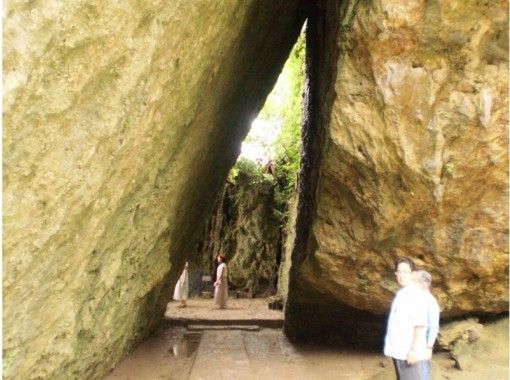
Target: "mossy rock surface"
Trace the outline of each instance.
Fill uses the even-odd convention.
[[[212,273],[214,260],[221,250],[226,254],[228,268],[229,288],[257,297],[267,296],[275,293],[278,275],[278,256],[280,248],[280,237],[281,233],[280,222],[276,215],[276,206],[274,196],[276,183],[271,175],[264,178],[255,178],[243,175],[243,179],[235,183],[226,183],[224,190],[214,206],[214,210],[199,240],[197,252],[193,260],[194,270],[206,274]]]
[[[240,143],[274,83],[303,25],[304,13],[299,1],[209,1],[201,0],[111,2],[107,1],[10,1],[5,7],[3,38],[3,154],[3,233],[3,327],[3,374],[6,379],[98,379],[160,322],[183,259],[193,251],[197,236],[211,210],[213,202],[237,156]]]

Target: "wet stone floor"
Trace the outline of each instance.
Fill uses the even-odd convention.
[[[104,380],[150,380],[167,379],[183,380],[192,379],[237,380],[252,379],[327,380],[331,379],[388,380],[395,378],[391,361],[378,351],[358,351],[346,348],[324,347],[304,344],[296,345],[289,342],[280,328],[266,328],[284,317],[276,311],[267,309],[267,304],[260,300],[232,300],[227,310],[213,310],[211,300],[190,300],[188,308],[178,309],[176,303],[169,303],[165,315],[165,321],[155,333],[139,345],[106,376]],[[499,366],[484,356],[480,362],[488,362],[484,366],[473,371],[460,371],[454,368],[454,363],[445,352],[433,354],[432,379],[459,380],[508,379],[508,365],[504,363]]]
[[[292,345],[286,338],[280,329],[261,329],[257,331],[229,330],[219,330],[189,331],[183,327],[166,326],[159,329],[154,335],[144,342],[106,377],[107,380],[192,379],[329,379],[369,379],[385,368],[380,366],[390,364],[377,353],[351,352],[313,347],[304,348]]]
[[[231,299],[226,310],[215,310],[211,299],[190,299],[186,308],[179,309],[176,302],[170,302],[165,313],[165,323],[150,337],[142,343],[115,368],[105,379],[109,380],[196,379],[265,379],[360,379],[369,378],[381,371],[388,362],[378,353],[360,352],[293,345],[287,339],[280,328],[273,328],[283,325],[283,316],[281,311],[268,309],[267,301],[262,299]]]

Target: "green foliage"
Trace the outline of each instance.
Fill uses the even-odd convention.
[[[300,161],[301,127],[302,98],[304,83],[305,37],[303,33],[298,39],[285,64],[276,84],[257,117],[280,131],[272,143],[265,141],[266,135],[249,134],[246,141],[254,142],[272,157],[271,161],[265,165],[241,157],[229,174],[230,182],[240,184],[255,183],[265,181],[270,177],[276,184],[274,193],[276,206],[274,211],[277,218],[284,224],[287,216],[287,203],[295,190]]]
[[[231,183],[244,184],[253,184],[262,182],[266,180],[266,179],[262,171],[264,169],[255,162],[249,159],[244,158],[240,158],[236,163],[229,173],[228,179]]]
[[[450,162],[445,165],[445,170],[446,172],[450,177],[453,176],[453,175],[455,171],[455,165],[452,163]]]
[[[279,170],[283,166],[290,186],[294,186],[296,181],[296,174],[299,168],[300,155],[302,96],[303,92],[304,80],[305,39],[303,33],[293,48],[276,85],[266,102],[259,116],[259,118],[281,123],[281,130],[274,143],[274,148],[276,155],[275,159]]]
[[[293,49],[285,66],[284,70],[288,70],[288,74],[290,86],[288,97],[282,110],[282,116],[283,122],[281,131],[275,142],[276,162],[276,171],[277,189],[275,196],[277,207],[283,215],[279,218],[285,223],[287,211],[287,203],[292,194],[295,190],[300,161],[301,133],[302,99],[304,79],[305,39],[302,33]]]

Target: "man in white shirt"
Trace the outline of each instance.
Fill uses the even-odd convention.
[[[422,380],[426,371],[424,358],[425,338],[425,331],[428,323],[427,302],[426,294],[413,280],[414,262],[406,257],[397,261],[395,275],[401,288],[397,293],[392,303],[387,328],[385,340],[384,354],[392,358],[398,380]]]
[[[439,331],[440,308],[436,299],[430,292],[432,278],[430,274],[423,270],[417,270],[413,272],[414,281],[427,293],[427,325],[425,337],[426,344],[424,380],[430,380],[431,372],[431,366],[430,359],[431,361],[433,347]]]

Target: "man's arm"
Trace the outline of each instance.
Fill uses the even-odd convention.
[[[408,354],[407,359],[407,363],[410,365],[414,365],[412,364],[416,363],[417,359],[416,353],[420,351],[421,346],[423,345],[422,338],[424,335],[426,326],[415,326],[413,335],[413,339],[411,349]]]
[[[439,321],[440,311],[439,306],[434,298],[429,307],[429,325],[427,331],[426,343],[427,345],[427,351],[429,358],[429,360],[432,355],[432,350],[439,331]]]

